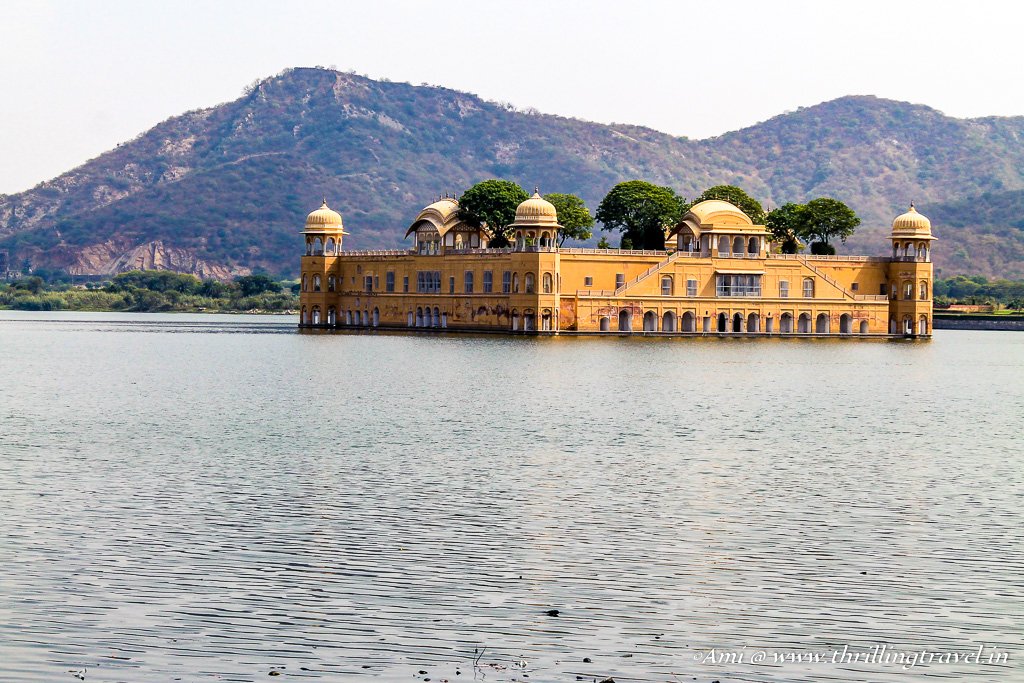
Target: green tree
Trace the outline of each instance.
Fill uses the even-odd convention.
[[[598,249],[611,249],[611,244],[605,236],[601,236],[601,237],[596,245]]]
[[[803,231],[803,224],[806,206],[793,203],[787,203],[767,213],[765,220],[765,224],[773,240],[780,245],[782,253],[793,254],[797,253],[802,247],[798,237]]]
[[[617,184],[602,200],[596,212],[596,217],[602,224],[602,230],[618,230],[623,233],[623,242],[628,241],[634,248],[656,250],[663,250],[665,246],[666,228],[673,226],[680,220],[687,205],[684,199],[678,196],[671,188],[658,186],[645,181],[634,180]]]
[[[812,244],[812,253],[835,253],[830,242],[833,238],[839,237],[843,243],[852,234],[861,221],[854,211],[841,201],[830,198],[817,198],[804,205],[800,236],[826,246],[816,247]]]
[[[25,277],[14,281],[11,285],[13,289],[24,290],[29,292],[32,294],[39,294],[43,288],[44,282],[42,278],[38,276],[32,276],[30,277]]]
[[[555,206],[559,223],[562,227],[559,233],[559,247],[568,239],[583,241],[589,239],[592,235],[592,228],[595,221],[581,198],[572,194],[551,193],[544,195],[544,199]]]
[[[159,270],[147,270],[145,271],[131,271],[119,274],[113,278],[110,287],[111,291],[121,291],[129,289],[145,289],[157,292],[164,292],[175,291],[187,294],[195,294],[200,291],[202,284],[200,280],[193,275]]]
[[[258,295],[267,292],[276,293],[281,291],[281,286],[272,278],[266,275],[260,274],[235,277],[234,282],[243,297],[249,297]]]
[[[476,184],[464,192],[459,199],[459,218],[474,228],[486,227],[492,235],[490,245],[494,247],[502,247],[510,245],[508,225],[514,221],[516,208],[529,197],[523,188],[511,181],[494,179],[489,179]]]
[[[766,215],[761,204],[739,187],[731,185],[718,185],[707,189],[693,201],[693,204],[708,200],[719,200],[726,201],[736,206],[742,211],[757,225],[765,225]]]

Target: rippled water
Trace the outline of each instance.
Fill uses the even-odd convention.
[[[0,681],[37,681],[237,681],[303,679],[550,681],[794,681],[1024,680],[1024,473],[1020,446],[1024,399],[1024,333],[937,331],[932,343],[479,337],[296,333],[293,319],[282,317],[0,313]],[[999,664],[791,661],[843,649],[865,653],[880,645],[902,651],[1009,653]]]

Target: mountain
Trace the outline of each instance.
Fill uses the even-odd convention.
[[[446,88],[379,81],[324,69],[300,68],[263,80],[236,101],[175,117],[75,169],[20,194],[0,196],[0,249],[10,250],[12,264],[28,257],[35,266],[64,268],[76,273],[114,272],[139,266],[167,268],[220,278],[256,269],[285,274],[297,271],[303,217],[325,197],[344,216],[352,248],[392,247],[401,244],[406,225],[420,208],[445,192],[458,192],[488,176],[514,179],[528,188],[578,193],[593,209],[613,184],[638,177],[671,186],[690,198],[712,184],[735,183],[770,205],[828,195],[844,200],[864,218],[864,225],[845,250],[885,254],[888,222],[912,200],[932,219],[939,240],[934,253],[939,271],[950,275],[968,264],[986,275],[1011,274],[1022,267],[982,238],[997,226],[1011,243],[1024,246],[1024,229],[1018,224],[983,225],[982,219],[1004,221],[1003,215],[975,217],[956,208],[958,200],[1024,190],[1024,117],[957,120],[927,107],[869,97],[847,97],[785,114],[736,132],[698,142],[631,125],[604,125],[517,109]],[[964,248],[970,259],[953,256]]]

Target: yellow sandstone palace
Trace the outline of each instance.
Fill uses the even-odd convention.
[[[472,228],[458,218],[458,200],[445,198],[426,206],[415,218],[405,235],[414,239],[410,250],[343,250],[343,217],[325,204],[308,215],[305,225],[305,255],[301,261],[301,327],[331,328],[446,329],[540,334],[579,333],[717,334],[721,335],[894,336],[929,337],[932,330],[931,222],[912,207],[892,222],[892,257],[792,255],[772,253],[768,232],[731,203],[711,199],[694,205],[669,233],[666,251],[651,251],[557,247],[559,226],[555,207],[536,193],[519,206],[511,227],[515,243],[509,248],[488,248],[488,230]]]

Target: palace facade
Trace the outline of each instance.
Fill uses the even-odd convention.
[[[409,250],[345,250],[342,216],[325,204],[308,215],[305,225],[305,254],[301,260],[301,327],[364,329],[462,330],[537,334],[585,333],[693,335],[880,336],[930,337],[932,328],[931,222],[913,207],[892,222],[892,257],[828,256],[772,253],[769,233],[731,203],[711,199],[694,205],[669,233],[664,251],[651,251],[560,247],[556,208],[536,193],[519,206],[511,229],[515,242],[508,248],[489,248],[490,233],[459,220],[457,199],[443,198],[421,210],[408,228]]]

